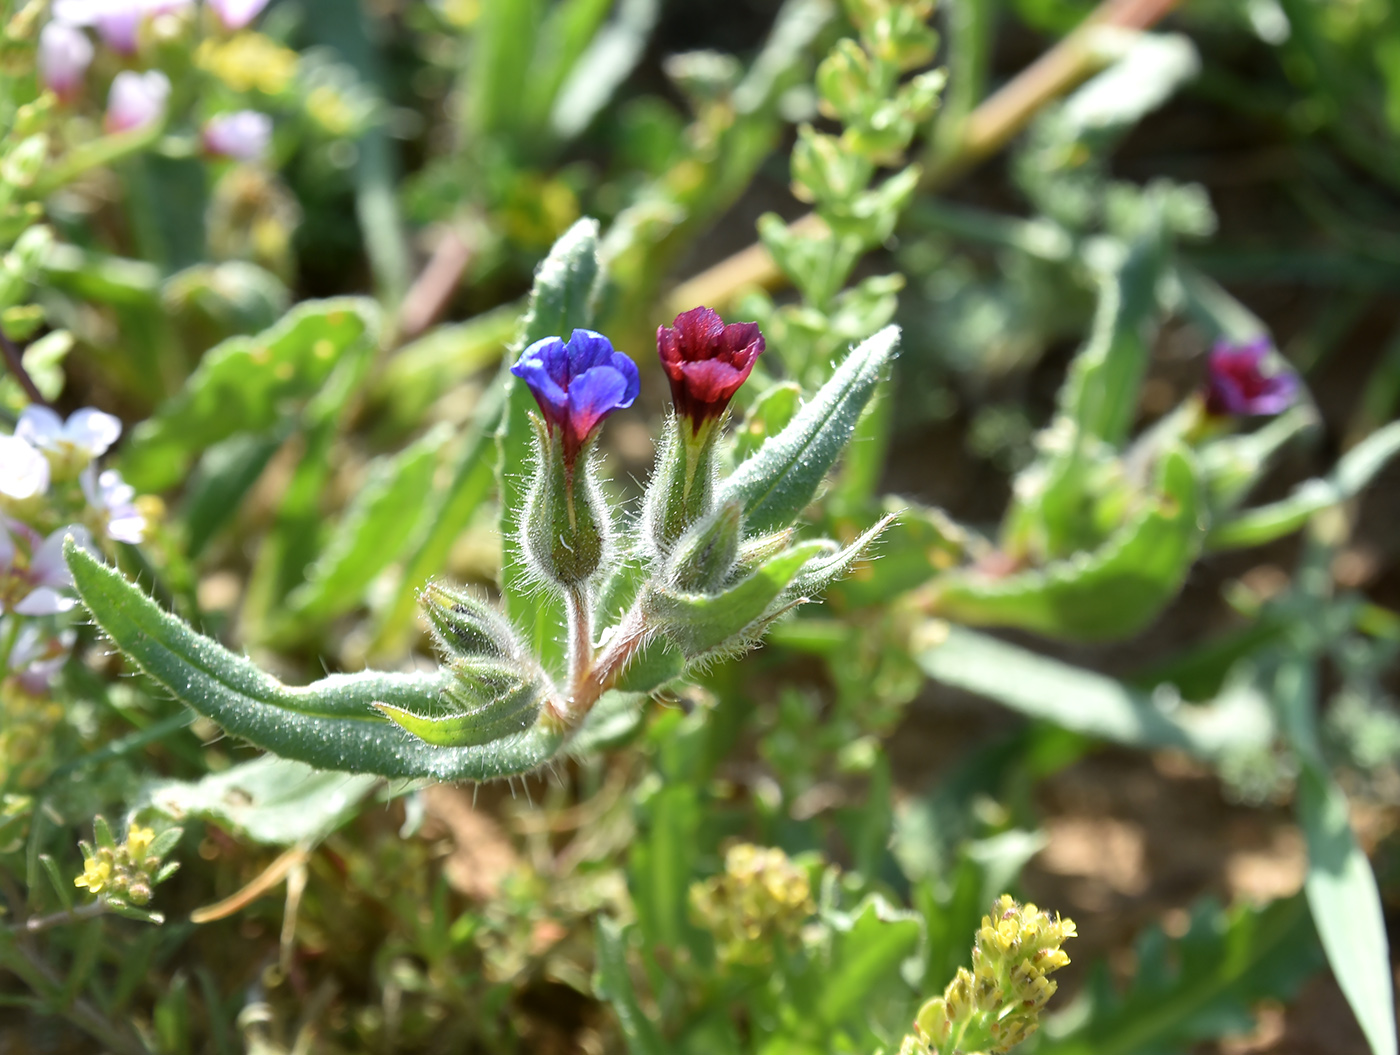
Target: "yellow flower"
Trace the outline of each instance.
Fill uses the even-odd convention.
[[[75,878],[74,883],[76,887],[88,889],[91,893],[96,894],[100,893],[110,881],[112,869],[110,862],[95,858],[88,858],[84,860],[85,869],[83,874]]]
[[[201,43],[195,54],[196,64],[237,92],[259,91],[267,95],[278,95],[287,89],[297,71],[298,57],[296,53],[255,32],[243,32],[224,42],[210,38]]]
[[[128,834],[126,844],[128,852],[135,861],[139,863],[145,856],[154,839],[153,829],[141,827],[132,827]]]

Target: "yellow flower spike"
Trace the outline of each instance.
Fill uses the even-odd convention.
[[[1039,1013],[1057,989],[1057,983],[1047,976],[1070,962],[1060,947],[1064,940],[1077,934],[1073,921],[1051,916],[1033,904],[1019,905],[1008,895],[1001,896],[980,923],[972,956],[973,972],[961,967],[941,997],[928,1001],[919,1012],[913,1033],[906,1038],[900,1055],[950,1055],[954,1052],[1002,1053],[1037,1031]]]
[[[734,963],[763,963],[771,956],[773,939],[795,940],[803,922],[815,911],[807,875],[779,849],[767,849],[740,843],[726,852],[725,873],[691,887],[690,902],[696,921],[714,935],[721,959]]]

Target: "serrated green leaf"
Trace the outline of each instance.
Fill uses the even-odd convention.
[[[377,339],[378,312],[373,302],[363,298],[338,298],[299,304],[275,326],[259,335],[231,337],[207,353],[183,390],[134,431],[121,463],[128,481],[141,491],[161,491],[183,479],[195,454],[240,432],[270,430],[288,410],[288,404],[308,399],[319,390],[346,352]]]
[[[434,704],[448,685],[447,672],[405,674],[373,672],[332,675],[306,687],[288,687],[165,612],[132,583],[70,542],[64,550],[78,593],[95,621],[138,666],[191,708],[220,724],[230,733],[281,756],[321,768],[394,777],[419,777],[443,780],[483,780],[531,772],[552,758],[564,744],[565,733],[536,725],[527,732],[486,745],[455,748],[431,747],[375,712],[372,705],[380,702],[406,709],[424,709]]]
[[[1211,706],[1180,706],[1170,710],[1157,705],[1148,693],[1136,691],[1111,678],[1044,657],[986,635],[954,625],[927,626],[922,645],[916,637],[912,655],[922,671],[939,682],[986,696],[1026,715],[1048,721],[1080,733],[1136,747],[1178,747],[1209,759],[1228,749],[1263,748],[1274,735],[1268,708],[1258,696],[1243,690],[1225,693]]]
[[[1062,640],[1109,640],[1130,636],[1146,627],[1179,590],[1200,551],[1205,535],[1203,496],[1194,461],[1183,447],[1164,455],[1155,493],[1145,498],[1138,512],[1097,551],[1051,562],[1048,566],[996,578],[974,571],[951,572],[935,582],[933,608],[937,614],[975,625],[1019,627]]]
[[[1249,510],[1213,527],[1206,541],[1207,549],[1218,550],[1249,547],[1263,544],[1299,529],[1315,513],[1353,498],[1400,452],[1400,422],[1394,422],[1376,431],[1345,454],[1327,477],[1309,480],[1298,486],[1287,499]]]
[[[534,434],[529,415],[538,408],[526,384],[509,374],[505,378],[504,415],[497,434],[498,454],[497,476],[500,493],[500,532],[503,550],[502,603],[510,619],[524,629],[546,669],[552,669],[562,657],[562,604],[551,592],[539,590],[528,578],[521,543],[519,517],[525,505],[534,455]],[[551,335],[567,339],[574,328],[587,327],[592,323],[592,298],[599,276],[597,221],[587,217],[576,222],[556,243],[536,273],[529,306],[508,365],[531,343]]]
[[[1258,909],[1243,905],[1227,912],[1208,901],[1195,906],[1187,934],[1171,941],[1155,928],[1144,934],[1137,947],[1138,974],[1131,987],[1123,994],[1116,993],[1105,969],[1097,973],[1080,1001],[1063,1012],[1063,1019],[1083,1023],[1066,1031],[1057,1029],[1054,1018],[1044,1030],[1038,1055],[1168,1055],[1188,1048],[1196,1042],[1250,1026],[1253,1005],[1262,998],[1287,999],[1317,969],[1320,957],[1302,897],[1294,896]]]
[[[855,348],[816,395],[777,436],[772,437],[717,488],[716,505],[739,499],[744,508],[746,529],[751,533],[773,532],[791,524],[816,495],[817,489],[849,440],[862,411],[896,351],[899,338],[899,327],[888,326]]]
[[[755,626],[774,614],[771,610],[808,562],[830,552],[830,543],[809,540],[771,558],[739,583],[717,594],[693,594],[657,589],[651,596],[649,603],[664,633],[689,660],[732,644],[747,643]]]

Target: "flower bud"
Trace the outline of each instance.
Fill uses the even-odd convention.
[[[657,333],[658,354],[670,382],[677,413],[697,436],[724,414],[733,395],[749,376],[757,358],[765,350],[765,341],[756,323],[735,323],[726,325],[717,313],[701,305],[679,315],[674,319],[674,328],[659,327]]]
[[[610,523],[593,467],[586,456],[579,461],[576,450],[572,462],[567,454],[568,434],[563,430],[552,430],[536,418],[538,455],[535,477],[526,501],[526,508],[522,521],[524,553],[536,578],[563,587],[575,587],[587,581],[600,566],[607,546],[605,535]]]
[[[268,115],[252,110],[242,110],[215,116],[205,125],[202,135],[202,141],[205,152],[212,156],[247,162],[260,160],[266,153],[272,136],[272,120]]]
[[[664,556],[687,529],[711,511],[716,471],[714,456],[714,435],[709,430],[699,437],[678,417],[672,417],[664,427],[664,439],[646,498],[643,519],[650,551],[657,557]]]
[[[737,558],[742,532],[742,517],[741,504],[736,501],[726,504],[692,527],[680,538],[670,556],[667,574],[668,585],[680,591],[706,593],[716,591],[729,579]]]
[[[456,656],[489,656],[508,658],[518,655],[519,647],[512,627],[494,607],[466,591],[442,582],[430,582],[423,590],[419,599],[436,639],[446,653]]]
[[[1254,416],[1280,414],[1295,402],[1299,386],[1298,376],[1287,369],[1265,374],[1263,366],[1273,347],[1267,337],[1261,336],[1244,343],[1218,342],[1210,353],[1205,398],[1207,412],[1216,416]]]
[[[163,121],[171,85],[165,74],[157,70],[150,70],[143,74],[128,70],[117,74],[110,89],[104,127],[108,133],[119,133],[137,130]]]
[[[65,103],[74,101],[81,90],[84,74],[93,57],[94,48],[87,36],[78,28],[63,22],[51,21],[45,26],[40,35],[37,57],[38,68],[43,84]]]

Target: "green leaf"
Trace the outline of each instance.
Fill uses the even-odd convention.
[[[504,416],[497,434],[499,457],[497,471],[500,494],[500,532],[503,550],[502,600],[507,616],[524,629],[546,669],[551,669],[562,656],[560,628],[563,622],[561,602],[551,593],[540,591],[527,576],[519,522],[530,480],[529,468],[534,460],[534,434],[529,415],[538,408],[526,384],[509,374],[506,380]],[[592,323],[592,296],[599,277],[597,220],[580,219],[559,239],[537,271],[528,309],[509,366],[531,343],[548,336],[568,337],[574,328],[587,327]]]
[[[735,462],[741,463],[753,455],[766,442],[789,424],[800,408],[802,399],[801,387],[793,382],[782,382],[771,386],[758,397],[748,411],[741,425],[735,431],[733,443]]]
[[[546,687],[538,677],[509,660],[486,657],[458,658],[451,665],[452,679],[433,713],[422,713],[385,703],[373,705],[389,719],[428,743],[443,747],[461,747],[485,744],[528,731],[538,717]]]
[[[809,540],[771,558],[737,584],[717,594],[696,594],[654,589],[649,602],[663,633],[691,660],[711,652],[750,644],[753,634],[777,614],[772,609],[808,562],[830,552],[831,543]]]
[[[450,682],[448,673],[410,674],[371,672],[332,675],[306,687],[286,687],[243,657],[237,656],[161,609],[137,587],[69,541],[64,552],[78,592],[95,621],[130,659],[187,705],[221,725],[228,732],[276,754],[321,768],[394,777],[423,777],[444,780],[483,780],[531,772],[549,760],[563,747],[565,733],[536,725],[526,732],[486,745],[452,748],[432,747],[375,712],[375,703],[411,710],[433,707]]]
[[[137,814],[149,808],[182,824],[192,816],[214,822],[234,834],[263,844],[286,845],[319,841],[354,815],[358,805],[379,782],[376,776],[319,771],[301,762],[264,756],[192,782],[173,780],[156,781],[143,788],[132,810]]]
[[[1111,678],[1044,657],[980,633],[949,624],[931,624],[923,631],[928,643],[914,642],[913,659],[934,680],[993,699],[1027,716],[1050,721],[1069,730],[1136,747],[1178,747],[1210,759],[1229,749],[1266,747],[1274,734],[1268,708],[1260,697],[1242,687],[1223,694],[1213,705],[1162,707],[1149,694],[1133,690]]]
[[[901,977],[901,970],[918,952],[925,933],[922,918],[916,913],[895,908],[878,895],[871,895],[849,914],[833,913],[826,916],[834,931],[831,960],[825,972],[818,1009],[823,1021],[832,1026],[869,1017],[868,1005],[874,997],[907,996],[908,987]]]
[[[1301,775],[1297,791],[1299,820],[1307,842],[1309,860],[1304,889],[1314,922],[1336,979],[1358,1020],[1374,1055],[1395,1055],[1397,1048],[1393,987],[1384,913],[1376,879],[1366,855],[1357,844],[1351,827],[1346,795],[1326,771],[1308,764]]]
[[[550,116],[550,130],[566,140],[582,133],[631,72],[643,55],[660,9],[659,0],[619,0],[616,16],[592,40],[587,49],[573,65],[566,80],[555,97]]]
[[[1053,1018],[1044,1030],[1037,1055],[1161,1055],[1189,1050],[1197,1042],[1230,1033],[1247,1032],[1253,1025],[1252,1005],[1263,998],[1288,999],[1317,968],[1320,958],[1302,897],[1297,895],[1258,909],[1243,905],[1226,912],[1207,900],[1194,907],[1188,932],[1178,939],[1169,939],[1155,926],[1140,937],[1136,950],[1137,974],[1129,990],[1116,993],[1105,966],[1096,971],[1084,995],[1057,1019],[1081,1023],[1064,1032]]]
[[[632,845],[628,864],[629,884],[639,923],[648,947],[660,947],[676,950],[683,946],[689,929],[687,917],[688,894],[701,841],[700,834],[703,818],[697,783],[676,779],[657,789],[641,803],[642,834]]]
[[[597,964],[593,983],[595,996],[612,1006],[627,1042],[629,1055],[666,1055],[667,1051],[655,1026],[642,1010],[634,991],[627,961],[628,940],[631,928],[625,928],[607,916],[599,913],[596,924]]]
[[[442,449],[451,436],[451,427],[444,424],[395,456],[378,460],[370,466],[366,481],[342,515],[316,563],[309,568],[307,581],[288,596],[288,620],[319,622],[345,612],[361,601],[370,581],[397,559],[411,539],[427,500]]]
[[[722,483],[715,498],[718,506],[737,499],[744,505],[746,530],[753,534],[775,531],[789,526],[815,497],[817,489],[852,435],[863,408],[873,394],[885,368],[896,352],[900,329],[890,325],[855,348],[816,395],[777,436],[771,438]]]
[[[1096,551],[1052,562],[1045,567],[996,578],[971,570],[950,573],[935,581],[933,609],[937,614],[975,625],[1019,627],[1062,640],[1110,640],[1130,636],[1145,628],[1177,594],[1204,542],[1204,498],[1193,459],[1183,447],[1164,455],[1155,493],[1143,497],[1138,511]]]
[[[814,598],[820,594],[833,582],[847,573],[855,562],[863,556],[895,519],[895,514],[887,514],[850,544],[829,556],[820,556],[810,561],[793,580],[791,594],[799,596]]]
[[[232,337],[207,353],[183,390],[134,431],[121,463],[126,478],[140,491],[160,491],[182,480],[195,454],[238,433],[265,431],[277,424],[288,411],[288,404],[303,401],[317,393],[346,352],[377,339],[378,315],[374,302],[358,297],[305,302],[288,313],[278,324],[260,335]]]
[[[1394,422],[1373,433],[1346,453],[1327,477],[1311,479],[1298,486],[1288,498],[1246,511],[1212,528],[1206,540],[1207,549],[1218,550],[1258,546],[1297,530],[1315,513],[1353,498],[1400,452],[1400,422]]]
[[[1147,363],[1157,310],[1156,287],[1162,271],[1163,257],[1162,233],[1159,219],[1130,246],[1120,266],[1101,278],[1098,306],[1091,335],[1074,360],[1060,399],[1062,413],[1076,424],[1082,435],[1119,447],[1128,436],[1137,415],[1140,388]]]
[[[289,437],[293,423],[290,419],[263,433],[242,433],[209,447],[200,459],[188,485],[181,513],[186,527],[186,552],[191,559],[195,558],[237,512],[243,500],[276,452]]]

